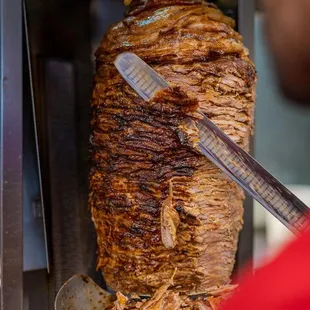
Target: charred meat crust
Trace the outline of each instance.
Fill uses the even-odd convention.
[[[210,7],[217,8],[215,4],[209,3],[203,0],[173,0],[175,1],[167,0],[132,0],[130,4],[129,9],[127,13],[128,16],[132,15],[136,15],[146,11],[154,11],[155,9],[167,6],[174,5],[204,5]]]
[[[119,23],[111,27],[103,39],[96,55],[97,63],[92,100],[91,168],[89,203],[98,238],[98,267],[103,271],[105,279],[110,287],[125,293],[151,294],[170,279],[172,271],[178,268],[171,289],[188,294],[208,291],[213,287],[220,287],[229,283],[235,257],[239,232],[242,226],[243,204],[244,195],[241,189],[211,163],[192,148],[180,140],[179,126],[186,116],[192,116],[198,107],[215,123],[238,144],[247,150],[253,129],[256,75],[255,70],[242,43],[240,35],[233,30],[233,22],[212,6],[200,5],[195,1],[150,1],[145,2],[147,10],[137,11]],[[145,102],[125,83],[112,64],[118,54],[126,51],[134,52],[146,61],[169,82],[171,88],[160,94],[151,102]],[[134,1],[133,11],[145,3]]]

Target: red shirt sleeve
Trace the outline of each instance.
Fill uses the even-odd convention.
[[[310,310],[310,232],[308,232],[287,246],[277,258],[267,265],[257,271],[254,276],[248,277],[240,284],[240,288],[223,307],[222,310],[298,310]]]

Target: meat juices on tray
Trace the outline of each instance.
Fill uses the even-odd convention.
[[[140,0],[132,2],[126,18],[108,29],[96,54],[96,70],[92,97],[90,197],[89,202],[98,238],[98,266],[102,271],[107,284],[114,290],[124,293],[151,294],[170,280],[175,271],[172,288],[176,292],[191,294],[211,291],[229,284],[234,264],[238,238],[242,225],[244,192],[213,164],[189,145],[181,143],[179,127],[185,116],[199,108],[220,128],[247,151],[250,137],[253,131],[256,79],[255,69],[248,57],[248,50],[243,46],[241,36],[233,29],[234,21],[221,13],[215,6],[199,0]],[[171,86],[169,91],[160,93],[152,102],[144,102],[122,78],[113,64],[117,55],[126,51],[135,53],[155,69]]]

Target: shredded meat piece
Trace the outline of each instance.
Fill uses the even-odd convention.
[[[90,191],[89,202],[97,234],[98,250],[98,265],[110,287],[123,293],[152,294],[169,281],[172,272],[178,268],[165,301],[178,304],[178,296],[211,291],[229,284],[234,264],[238,238],[242,225],[244,193],[236,184],[196,150],[192,143],[183,143],[187,138],[196,134],[183,129],[185,117],[197,117],[196,112],[198,108],[239,145],[248,151],[250,135],[253,131],[256,73],[241,40],[241,36],[232,29],[234,22],[215,7],[199,0],[132,0],[127,18],[111,27],[104,37],[96,54],[97,64],[92,97],[92,115]],[[126,51],[134,52],[154,68],[172,87],[158,94],[151,102],[144,102],[122,78],[113,65],[116,55]]]
[[[236,289],[236,286],[229,285],[218,289],[217,290],[216,296],[212,296],[205,294],[201,294],[197,296],[189,296],[175,292],[174,290],[170,290],[169,288],[172,283],[175,273],[174,274],[169,282],[157,290],[151,298],[142,298],[133,295],[128,298],[117,292],[117,299],[114,304],[114,306],[108,306],[103,310],[183,310],[219,310],[224,301],[230,297]]]

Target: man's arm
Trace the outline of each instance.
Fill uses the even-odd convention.
[[[279,76],[280,84],[285,94],[289,97],[296,100],[310,103],[310,0],[264,0],[266,23],[266,31],[271,49]]]

